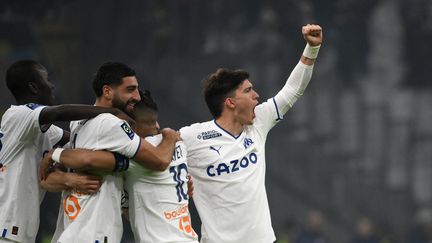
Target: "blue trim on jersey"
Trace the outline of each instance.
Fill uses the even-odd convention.
[[[243,131],[237,136],[235,136],[223,128],[218,124],[217,124],[216,120],[213,120],[216,125],[217,126],[226,133],[231,136],[235,139],[239,138],[241,135]]]
[[[99,241],[97,240],[95,240],[95,243],[99,243]]]
[[[278,107],[274,97],[272,98],[276,109],[277,114],[277,118],[276,121],[282,120],[282,116],[281,118]]]
[[[43,105],[34,103],[29,103],[24,105],[26,106],[32,110],[33,110],[40,106],[44,106]]]
[[[139,137],[139,144],[137,149],[133,156],[130,158],[132,159],[136,156],[140,148],[141,144],[141,139],[143,139]]]
[[[6,237],[7,229],[3,229],[2,236],[2,238],[5,238]]]

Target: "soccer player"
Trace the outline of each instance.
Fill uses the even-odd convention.
[[[170,166],[163,171],[156,171],[148,169],[132,162],[129,169],[125,174],[125,189],[129,198],[129,218],[132,230],[134,234],[135,242],[156,242],[160,243],[179,242],[183,242],[198,243],[197,236],[192,227],[188,204],[187,163],[186,159],[187,153],[184,143],[181,140],[176,143],[175,149]],[[136,133],[142,137],[146,137],[146,140],[155,145],[159,144],[161,140],[161,135],[158,135],[160,126],[157,121],[157,105],[147,90],[141,96],[141,102],[138,102],[135,107]]]
[[[271,225],[271,221],[265,186],[265,143],[269,130],[281,120],[283,116],[303,93],[311,77],[313,66],[322,41],[322,31],[319,25],[307,25],[303,27],[302,32],[307,44],[302,56],[282,89],[273,97],[258,106],[258,100],[259,96],[249,79],[249,75],[246,71],[238,70],[219,69],[205,80],[204,89],[204,94],[207,105],[214,119],[207,122],[193,124],[180,130],[182,138],[188,150],[188,164],[189,172],[194,178],[194,201],[202,222],[202,243],[237,243],[241,242],[256,243],[269,243],[275,241],[275,236]]]
[[[123,189],[123,179],[121,173],[111,173],[104,175],[99,193],[88,195],[75,190],[63,191],[64,214],[58,216],[64,219],[63,224],[57,228],[55,241],[64,243],[73,242],[120,242],[123,229],[121,217],[121,193]],[[94,150],[106,150],[118,153],[127,158],[132,158],[138,163],[150,169],[164,171],[171,162],[175,143],[179,138],[179,134],[171,129],[162,129],[163,139],[157,148],[136,135],[126,122],[109,114],[102,114],[92,119],[71,122],[71,142],[72,148],[78,148]],[[98,70],[93,81],[93,88],[96,95],[96,106],[109,107],[117,107],[131,115],[136,103],[140,101],[140,96],[138,90],[138,82],[133,69],[122,63],[107,62],[103,64]],[[71,150],[55,149],[49,156],[58,163],[62,163],[63,152],[70,154]]]
[[[90,118],[102,113],[108,112],[116,114],[121,111],[117,109],[80,105],[69,105],[51,106],[54,102],[53,90],[54,86],[49,80],[47,70],[38,62],[31,60],[22,60],[15,63],[8,68],[6,75],[6,85],[15,98],[17,105],[12,105],[4,114],[1,121],[0,140],[0,242],[34,242],[39,225],[39,215],[40,205],[45,193],[38,185],[38,164],[44,153],[57,144],[61,145],[69,140],[69,133],[51,124],[56,121],[65,121]],[[69,175],[61,177],[56,176],[59,187],[65,189],[74,187],[89,193],[96,191],[100,185],[100,181],[96,178],[84,175]]]

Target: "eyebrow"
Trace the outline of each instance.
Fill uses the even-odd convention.
[[[132,88],[137,89],[138,87],[138,85],[129,85],[125,87],[127,88],[125,89],[131,89]]]

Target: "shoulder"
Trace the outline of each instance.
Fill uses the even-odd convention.
[[[12,125],[23,124],[28,124],[29,122],[33,122],[34,124],[38,124],[40,111],[46,106],[40,106],[42,105],[33,104],[28,104],[24,105],[13,105],[8,109],[6,111],[1,118],[2,122],[3,123],[7,123],[6,122]]]
[[[180,135],[187,148],[189,149],[193,148],[206,141],[214,138],[221,137],[222,135],[218,130],[217,126],[213,120],[201,123],[196,123],[186,127],[180,129]]]
[[[91,119],[90,120],[92,124],[97,126],[98,127],[103,130],[112,129],[119,127],[129,133],[130,132],[132,131],[129,124],[125,121],[109,113],[102,113]]]
[[[28,104],[22,105],[13,105],[5,112],[5,116],[7,113],[8,115],[21,114],[30,113],[34,111],[38,111],[41,110],[47,106],[31,103]]]
[[[211,128],[214,123],[213,121],[206,121],[208,122],[196,123],[192,124],[188,126],[183,127],[179,130],[181,135],[182,139],[188,139],[192,137],[196,137],[202,133],[210,128]]]
[[[104,121],[108,121],[117,122],[122,121],[121,119],[109,113],[102,113],[93,118],[93,120]]]

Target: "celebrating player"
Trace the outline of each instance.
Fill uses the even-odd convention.
[[[64,215],[58,215],[65,220],[56,230],[56,234],[59,238],[55,238],[53,242],[120,242],[123,230],[120,205],[123,188],[123,179],[120,173],[111,173],[104,176],[102,185],[98,193],[90,195],[73,190],[64,191],[63,195]],[[109,114],[102,114],[92,119],[71,122],[71,144],[73,148],[78,148],[94,150],[106,150],[118,153],[128,158],[132,158],[137,162],[153,170],[165,170],[171,161],[175,143],[179,138],[178,133],[170,129],[162,129],[163,140],[156,148],[134,133],[126,122]],[[132,69],[126,65],[119,63],[107,62],[100,67],[93,81],[93,88],[97,97],[95,106],[110,107],[117,107],[131,115],[136,103],[140,101],[140,96],[138,90],[138,82]],[[56,149],[51,155],[52,160],[61,163],[64,150]]]
[[[181,242],[198,243],[196,234],[192,227],[188,206],[187,165],[186,157],[187,153],[184,143],[179,140],[176,144],[175,149],[170,166],[165,170],[161,172],[147,169],[137,164],[132,162],[128,171],[126,171],[125,182],[125,187],[126,191],[129,196],[129,218],[136,242],[156,242],[160,243]],[[146,140],[155,145],[159,144],[161,140],[159,133],[159,125],[157,121],[157,105],[148,91],[141,94],[141,101],[135,105],[136,133],[142,137],[146,137]]]
[[[102,113],[107,112],[117,114],[121,111],[117,109],[80,105],[69,105],[51,106],[54,102],[53,91],[54,85],[49,81],[47,70],[40,64],[32,60],[22,60],[11,65],[7,71],[6,78],[7,86],[15,98],[17,105],[13,105],[6,111],[1,120],[0,143],[0,242],[8,241],[19,242],[34,242],[39,225],[39,208],[45,192],[40,189],[38,181],[38,164],[44,153],[57,144],[62,145],[69,140],[69,133],[51,124],[56,121],[65,121],[90,118]],[[60,189],[76,188],[82,191],[92,193],[100,187],[100,181],[96,178],[85,175],[75,175],[59,176],[56,171],[53,181]]]
[[[188,163],[189,171],[194,178],[194,201],[202,222],[202,234],[201,243],[236,243],[240,242],[257,243],[268,243],[276,241],[273,232],[265,187],[265,143],[269,130],[281,120],[283,116],[303,93],[311,77],[314,63],[322,41],[322,31],[319,25],[307,25],[303,27],[302,32],[307,44],[302,56],[282,89],[273,97],[258,106],[258,100],[259,96],[249,80],[249,75],[246,71],[238,70],[219,69],[208,77],[204,85],[204,94],[206,102],[214,120],[202,123],[193,124],[180,130],[184,142],[188,150]]]

